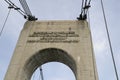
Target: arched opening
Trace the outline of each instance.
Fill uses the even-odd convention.
[[[76,80],[75,77],[75,76],[71,69],[66,65],[62,63],[58,62],[48,62],[50,63],[43,64],[42,67],[43,80]],[[33,74],[31,78],[31,80],[42,80],[42,75],[40,73],[40,68],[36,69],[36,70]]]
[[[76,78],[76,70],[77,72],[76,68],[76,64],[73,58],[66,52],[60,49],[54,48],[46,48],[48,49],[44,49],[39,51],[28,59],[24,67],[24,71],[25,75],[24,73],[25,80],[30,80],[31,77],[35,70],[40,66],[46,63],[51,62],[59,62],[64,64],[68,66],[73,72]]]

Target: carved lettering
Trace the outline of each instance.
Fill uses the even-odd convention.
[[[33,33],[29,35],[29,38],[27,42],[30,43],[77,43],[80,41],[77,39],[79,36],[79,35],[72,31],[64,32],[65,31],[61,32],[33,32]]]

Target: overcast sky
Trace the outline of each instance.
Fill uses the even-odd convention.
[[[91,4],[90,13],[90,26],[92,35],[94,51],[95,55],[99,80],[116,80],[113,65],[111,55],[109,48],[105,27],[104,23],[103,16],[101,8],[100,0],[92,0]],[[76,20],[76,17],[78,17],[80,13],[81,5],[81,1],[83,0],[27,0],[29,6],[33,15],[34,15],[41,20]],[[22,31],[23,26],[26,21],[23,17],[22,15],[21,15],[17,12],[13,10],[12,10],[9,17],[5,27],[2,35],[0,38],[0,80],[3,80],[9,64],[11,58],[15,48],[21,29]],[[120,31],[120,0],[104,0],[104,4],[108,25],[111,40],[114,54],[117,68],[119,77],[120,77]],[[71,70],[66,66],[60,63],[51,63],[43,65],[43,70],[45,78],[45,80],[75,80],[74,76]],[[2,27],[8,12],[8,4],[6,4],[4,0],[0,0],[0,31]],[[21,7],[19,0],[10,0],[13,2],[17,5]],[[59,67],[59,71],[58,69]],[[55,74],[56,72],[56,76]]]

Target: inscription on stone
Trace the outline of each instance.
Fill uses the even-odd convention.
[[[73,31],[66,31],[68,32],[63,31],[61,32],[33,32],[33,33],[29,35],[29,38],[27,42],[30,43],[78,43],[79,41],[78,36],[79,38],[79,34],[77,34]]]

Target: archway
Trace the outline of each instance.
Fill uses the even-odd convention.
[[[76,71],[77,67],[76,69],[76,64],[73,58],[66,52],[60,49],[54,48],[46,48],[48,49],[44,49],[39,51],[34,55],[29,58],[29,60],[27,60],[26,65],[25,63],[24,69],[26,77],[26,80],[30,80],[31,77],[34,72],[37,68],[43,64],[47,63],[48,62],[60,62],[68,66],[69,66],[69,67],[73,72],[75,75],[76,77],[76,73],[77,69]]]

